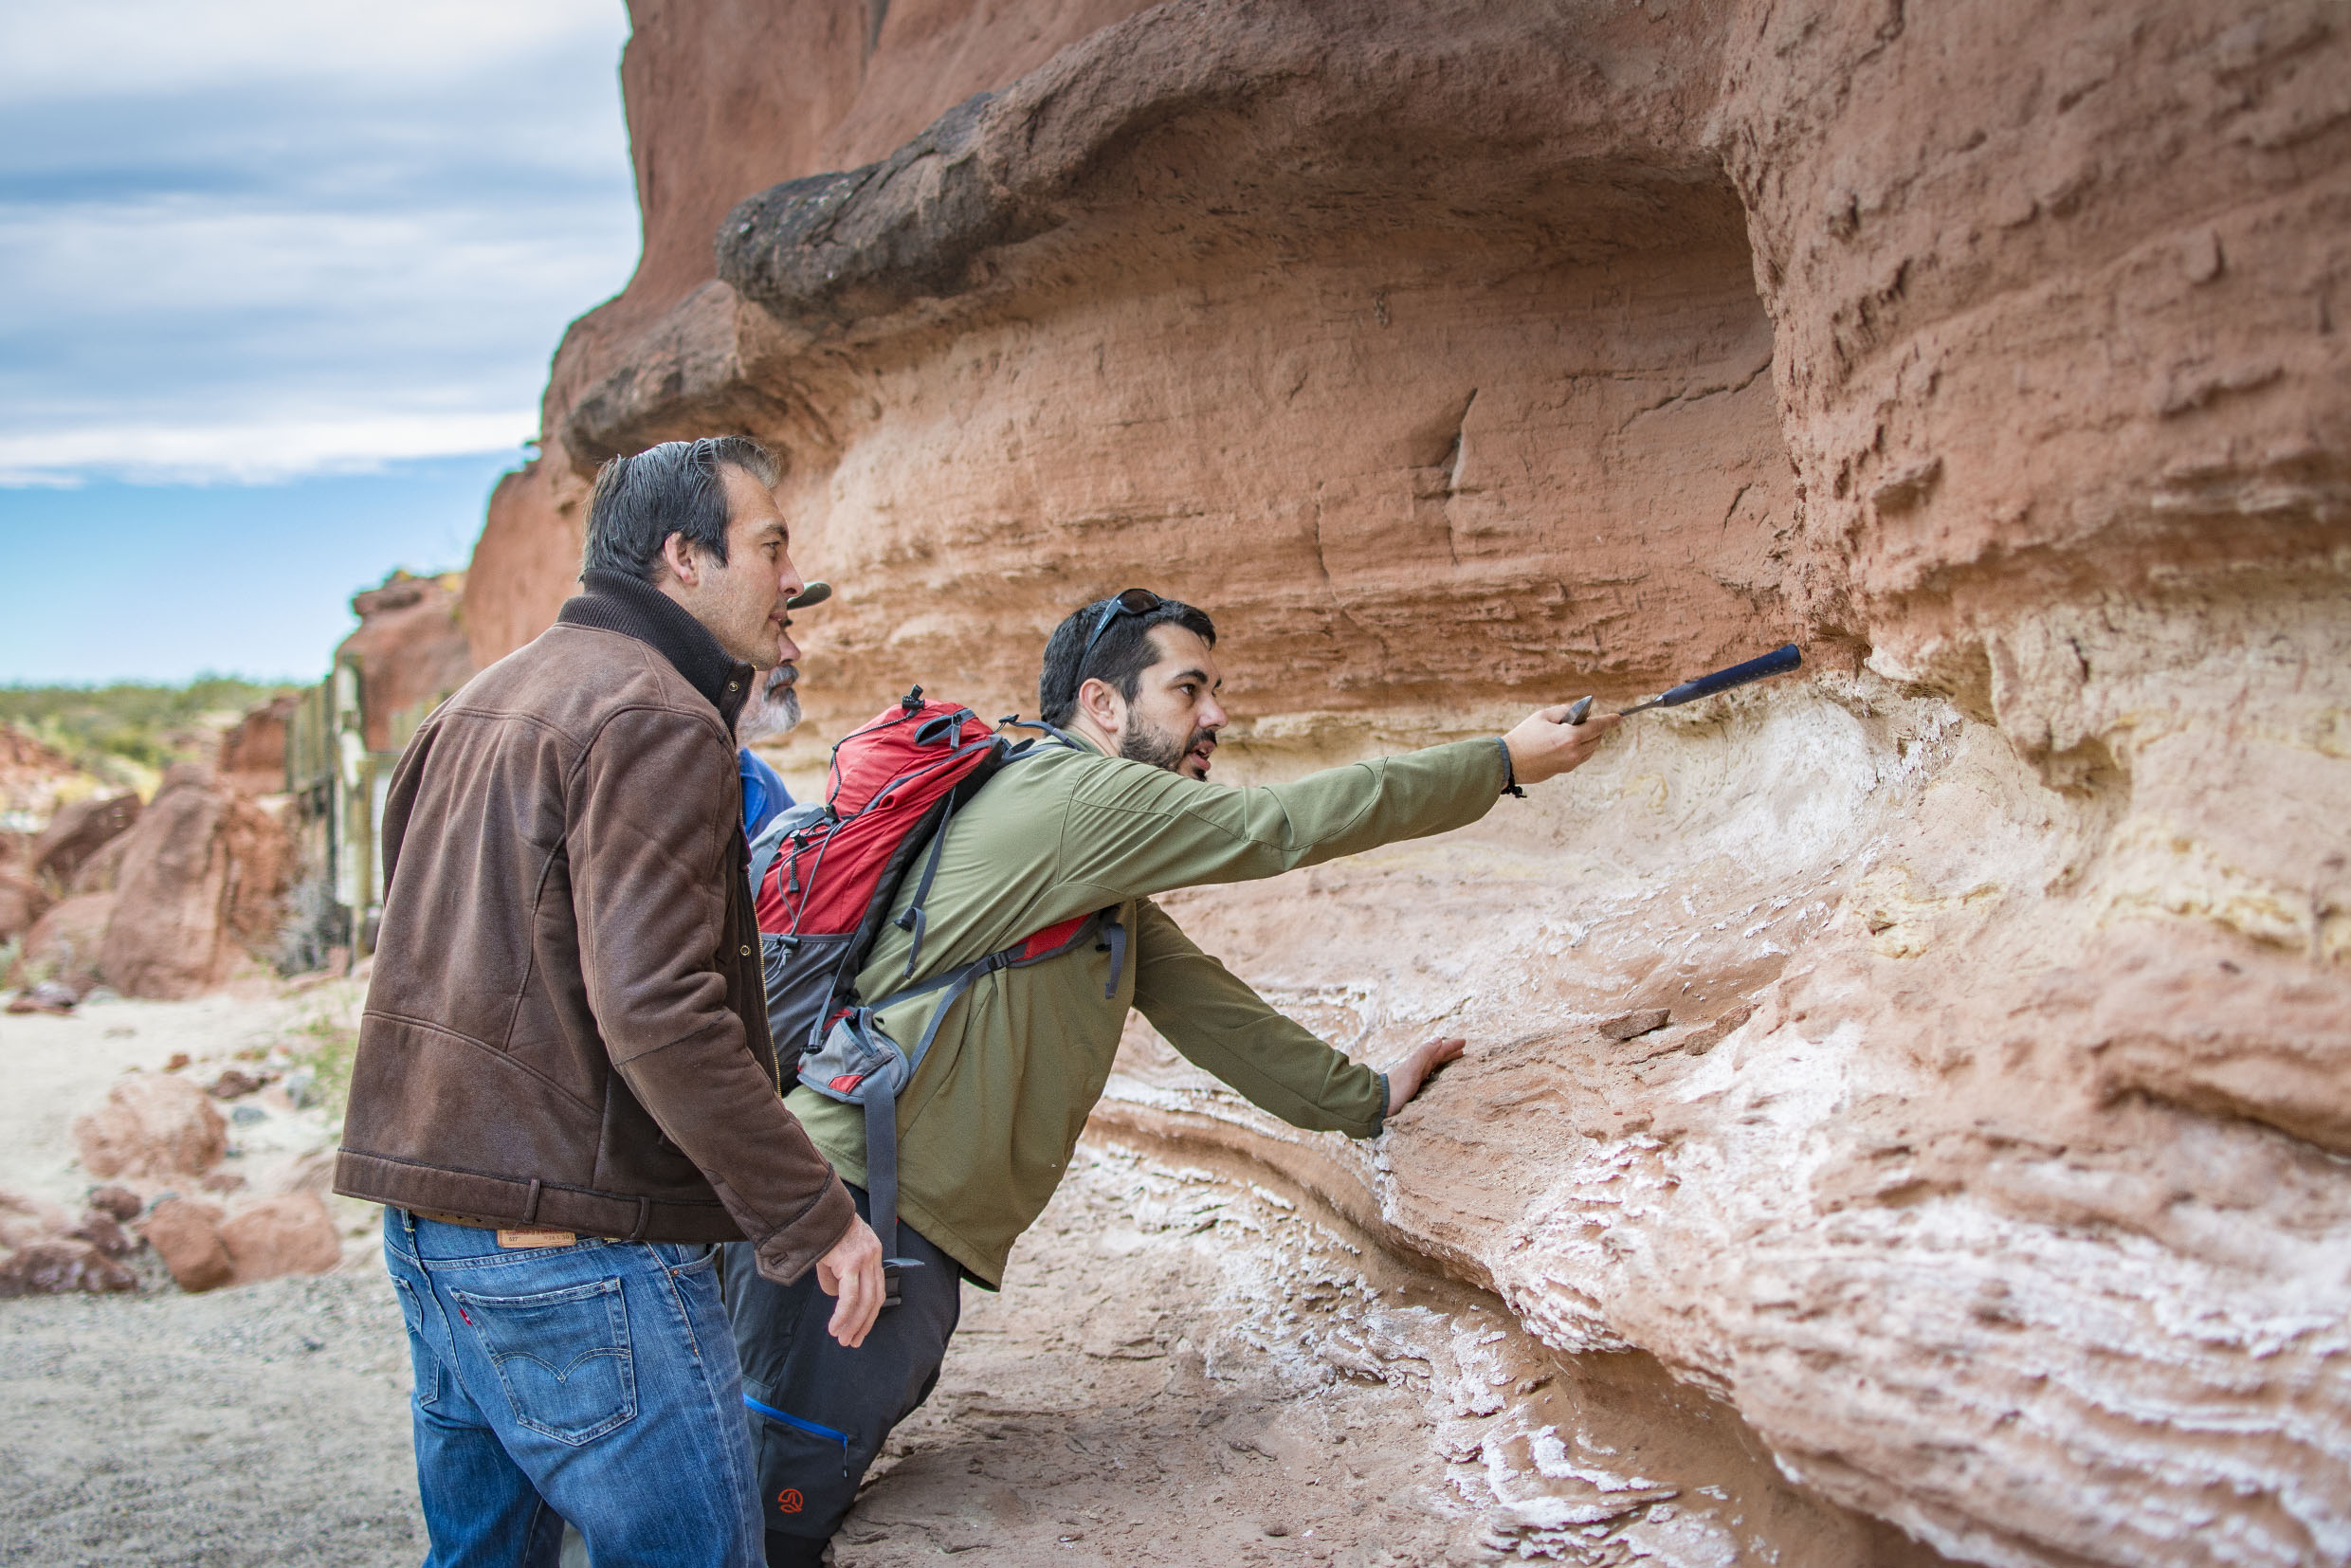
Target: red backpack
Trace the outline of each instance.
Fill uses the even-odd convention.
[[[1113,955],[1108,994],[1115,994],[1126,935],[1110,908],[1059,922],[1015,944],[884,998],[860,998],[855,982],[917,857],[930,849],[914,897],[894,923],[914,934],[903,977],[912,978],[924,937],[924,907],[954,815],[1002,768],[1033,753],[1034,738],[1014,742],[987,726],[969,707],[924,699],[920,686],[834,746],[826,802],[782,812],[754,842],[752,866],[771,1031],[783,1061],[798,1054],[798,1081],[820,1095],[865,1107],[871,1222],[893,1267],[909,1266],[896,1254],[896,1099],[910,1082],[957,996],[983,975],[1048,960],[1098,939]],[[907,1048],[882,1031],[876,1015],[894,1003],[945,990],[918,1043]],[[1052,743],[1077,745],[1049,725],[1037,724]]]

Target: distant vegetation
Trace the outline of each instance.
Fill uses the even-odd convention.
[[[13,723],[63,754],[82,770],[110,780],[153,776],[173,762],[200,758],[221,728],[257,703],[298,687],[207,674],[182,685],[120,683],[100,686],[46,686],[0,685],[0,722]]]

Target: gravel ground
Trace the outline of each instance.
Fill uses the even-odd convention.
[[[191,1296],[168,1287],[149,1296],[34,1298],[0,1303],[0,1470],[15,1478],[0,1530],[0,1562],[64,1565],[140,1563],[230,1565],[420,1562],[424,1554],[408,1441],[408,1367],[398,1310],[380,1273],[348,1272]]]
[[[1237,1562],[1331,1558],[1350,1563],[1432,1560],[1465,1515],[1396,1472],[1430,1468],[1420,1398],[1406,1385],[1340,1380],[1267,1333],[1278,1293],[1249,1302],[1271,1273],[1345,1258],[1338,1244],[1246,1188],[1206,1177],[1174,1178],[1115,1154],[1085,1160],[1015,1259],[1012,1288],[997,1296],[967,1288],[966,1315],[938,1395],[894,1439],[841,1543],[847,1568],[935,1560],[943,1551],[977,1562]],[[0,1469],[19,1477],[0,1533],[0,1561],[29,1564],[413,1564],[425,1554],[408,1437],[408,1370],[397,1308],[378,1270],[364,1262],[338,1273],[201,1295],[35,1299],[0,1303]]]
[[[1173,1178],[1111,1154],[1084,1162],[1015,1260],[1013,1287],[997,1296],[967,1288],[966,1317],[935,1400],[897,1435],[843,1539],[843,1564],[869,1568],[971,1553],[972,1562],[1272,1561],[1291,1558],[1367,1562],[1431,1560],[1462,1511],[1397,1495],[1396,1457],[1428,1459],[1419,1397],[1381,1382],[1331,1382],[1292,1346],[1263,1340],[1263,1312],[1230,1296],[1319,1250],[1344,1257],[1336,1244],[1244,1188],[1208,1178]],[[363,1263],[339,1273],[201,1295],[35,1299],[0,1303],[0,1468],[19,1477],[0,1534],[0,1561],[31,1564],[414,1563],[424,1555],[408,1438],[408,1370],[397,1308],[379,1272]]]
[[[841,1537],[841,1568],[905,1568],[951,1554],[975,1563],[1401,1565],[1539,1557],[1600,1568],[1631,1563],[1878,1568],[1927,1559],[1904,1540],[1795,1493],[1730,1411],[1636,1355],[1558,1358],[1526,1337],[1496,1302],[1385,1254],[1259,1166],[1181,1141],[1123,1147],[1100,1131],[1084,1145],[1058,1196],[1014,1252],[1002,1294],[966,1288],[964,1318],[932,1402],[894,1436]],[[0,1300],[0,1564],[414,1564],[425,1555],[409,1438],[409,1367],[399,1318],[373,1242],[373,1207],[340,1200],[336,1216],[351,1239],[337,1272],[188,1296],[146,1251],[130,1259],[143,1285],[131,1295]],[[356,984],[182,1003],[99,1003],[73,1019],[9,1019],[0,1040],[15,1094],[0,1104],[0,1186],[73,1205],[89,1187],[66,1128],[122,1072],[190,1053],[199,1082],[231,1060],[315,1053],[347,1035]],[[261,1187],[333,1140],[329,1111],[294,1109],[275,1089],[241,1102],[229,1164]]]
[[[1490,1299],[1406,1269],[1230,1173],[1171,1170],[1111,1146],[1087,1145],[1048,1212],[1017,1249],[1003,1294],[966,1290],[965,1317],[933,1401],[895,1435],[840,1541],[842,1568],[901,1568],[952,1555],[976,1564],[1481,1563],[1526,1555],[1571,1562],[1885,1564],[1907,1558],[1894,1540],[1821,1510],[1781,1484],[1726,1412],[1633,1356],[1558,1359],[1521,1334]],[[152,1272],[150,1294],[0,1301],[0,1471],[14,1477],[0,1531],[0,1562],[29,1564],[415,1564],[425,1555],[408,1437],[408,1366],[397,1310],[375,1263],[357,1257],[340,1272],[188,1297]]]

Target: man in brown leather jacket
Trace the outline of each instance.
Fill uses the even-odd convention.
[[[846,1346],[861,1343],[884,1299],[880,1244],[779,1098],[748,886],[733,724],[758,669],[793,658],[787,602],[800,592],[769,456],[747,439],[667,443],[605,466],[590,504],[583,588],[546,633],[473,679],[421,726],[393,776],[385,810],[386,900],[337,1174],[337,1191],[386,1203],[386,1253],[415,1365],[414,1434],[432,1564],[554,1564],[564,1520],[579,1527],[594,1562],[751,1568],[762,1559],[761,1521],[732,1340],[714,1274],[717,1242],[750,1241],[761,1274],[787,1284],[810,1270],[837,1302],[829,1331]]]

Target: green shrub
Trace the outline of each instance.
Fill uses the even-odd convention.
[[[296,687],[206,673],[182,685],[121,682],[100,686],[0,685],[0,722],[14,723],[64,755],[79,768],[118,781],[137,773],[156,774],[174,762],[201,758],[214,735],[251,707]]]

